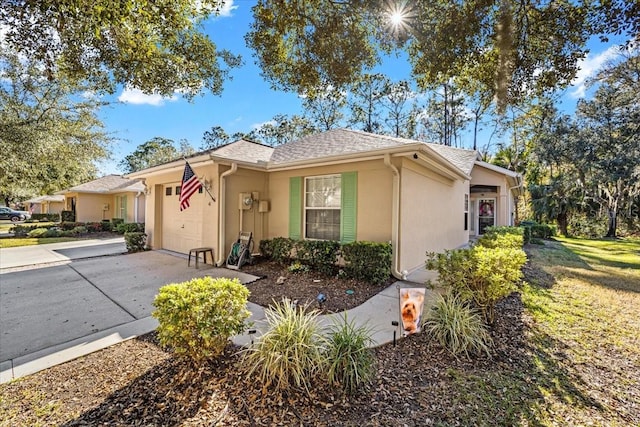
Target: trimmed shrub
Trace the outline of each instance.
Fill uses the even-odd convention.
[[[38,221],[45,221],[60,222],[60,214],[58,213],[35,213],[31,215],[31,220],[35,222]]]
[[[440,296],[426,317],[424,328],[440,345],[456,356],[463,354],[468,358],[473,354],[485,353],[490,356],[490,348],[492,344],[491,337],[481,316],[453,293],[449,293]]]
[[[85,234],[89,231],[88,230],[87,227],[83,225],[80,225],[75,227],[71,230],[74,235]]]
[[[426,265],[427,269],[439,271],[439,283],[443,286],[450,289],[464,301],[473,301],[475,305],[482,313],[484,320],[491,325],[494,321],[494,309],[495,303],[516,289],[516,285],[522,277],[521,267],[526,263],[526,255],[523,250],[508,247],[502,248],[488,248],[481,245],[477,245],[470,249],[451,250],[438,254],[428,252]]]
[[[37,225],[33,226],[17,225],[10,228],[9,231],[14,234],[15,237],[26,237],[30,231],[39,228],[39,226]]]
[[[341,387],[348,394],[354,394],[362,385],[368,383],[375,373],[375,358],[370,347],[373,343],[370,329],[364,326],[356,327],[352,321],[347,321],[346,312],[339,322],[331,325],[327,345],[326,356],[328,367],[327,371],[329,384]]]
[[[53,228],[49,228],[45,234],[44,233],[43,237],[49,237],[47,238],[55,237],[59,237],[60,235],[60,229],[57,227],[51,227]]]
[[[112,226],[111,222],[108,220],[102,220],[101,223],[101,230],[105,232],[111,232],[113,227]]]
[[[144,232],[145,230],[145,224],[143,223],[118,223],[115,227],[115,228],[112,227],[117,233],[122,234],[133,232]]]
[[[544,239],[548,239],[557,234],[557,230],[556,227],[548,224],[535,224],[531,226],[531,234],[532,238]]]
[[[75,222],[76,219],[74,211],[70,211],[64,210],[62,211],[61,212],[61,222]]]
[[[124,219],[122,218],[112,218],[111,221],[113,226],[117,227],[117,225],[124,223]]]
[[[523,226],[521,227],[523,230],[523,240],[525,244],[527,244],[531,242],[532,236],[532,230],[531,226]]]
[[[272,386],[278,391],[284,391],[294,387],[303,388],[308,391],[313,379],[318,375],[325,363],[323,352],[324,341],[317,319],[319,312],[315,310],[309,311],[298,309],[286,299],[280,303],[276,303],[265,311],[268,329],[258,340],[255,345],[245,351],[243,357],[243,364],[248,367],[247,375],[252,379],[256,378],[266,387]]]
[[[380,284],[387,280],[391,274],[391,265],[392,249],[390,244],[386,243],[382,243],[358,241],[342,245],[342,252],[345,262],[345,266],[344,271],[346,276],[358,280],[363,280],[375,284]]]
[[[336,263],[340,247],[340,243],[336,241],[310,240],[295,241],[296,259],[305,264],[310,266],[314,270],[330,276],[334,275],[337,269]]]
[[[489,248],[507,248],[520,249],[523,247],[524,241],[523,233],[519,234],[514,234],[506,233],[502,234],[490,233],[486,233],[478,240],[477,244]]]
[[[260,252],[267,258],[282,264],[288,264],[292,259],[292,250],[294,246],[294,240],[289,238],[279,237],[271,239],[265,239],[260,242]]]
[[[128,232],[124,233],[124,237],[127,250],[127,252],[131,253],[145,251],[146,249],[146,243],[147,235],[142,232]]]
[[[100,232],[102,231],[102,223],[100,222],[88,222],[90,223],[86,223],[86,225],[87,231],[91,233]]]
[[[152,314],[159,321],[158,336],[161,345],[171,348],[178,355],[198,364],[211,357],[216,357],[222,353],[230,337],[241,333],[247,328],[245,322],[251,313],[246,309],[249,290],[236,279],[203,277],[184,282],[161,287],[153,303],[156,308]]]
[[[28,237],[32,238],[36,238],[45,237],[46,232],[47,234],[48,229],[44,228],[35,228],[37,229],[30,230],[27,234]]]
[[[72,230],[77,227],[85,226],[85,223],[79,222],[63,222],[60,224],[60,228],[65,231]]]

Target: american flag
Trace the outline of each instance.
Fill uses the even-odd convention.
[[[186,162],[182,180],[181,192],[179,197],[180,207],[180,211],[184,210],[190,207],[189,198],[202,187],[201,183],[188,163]]]

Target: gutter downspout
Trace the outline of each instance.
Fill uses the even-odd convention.
[[[224,228],[225,220],[225,192],[226,188],[225,183],[225,178],[233,174],[237,171],[237,163],[231,163],[231,168],[220,175],[219,211],[218,223],[219,227],[218,232],[219,237],[218,246],[218,258],[215,265],[219,267],[224,264],[225,258],[223,252],[224,252],[225,236],[225,226]]]
[[[141,193],[139,190],[136,195],[134,197],[134,222],[137,223],[138,223],[138,205],[139,201],[138,199],[141,194]]]
[[[399,225],[399,218],[400,204],[399,200],[400,194],[400,182],[399,171],[391,162],[390,154],[384,154],[384,165],[391,169],[393,176],[392,203],[392,252],[393,250],[391,271],[393,276],[401,280],[406,280],[406,274],[402,274],[398,269],[399,265],[399,236],[400,232]]]
[[[511,210],[513,201],[512,192],[513,189],[520,188],[522,185],[521,178],[519,174],[516,178],[517,185],[509,188],[508,193],[509,201],[508,205],[509,209],[509,218],[510,226],[514,226],[515,224],[515,219],[511,214]]]

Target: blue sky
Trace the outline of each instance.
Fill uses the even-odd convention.
[[[116,165],[123,157],[135,150],[137,146],[155,137],[169,138],[177,142],[184,138],[197,149],[201,145],[203,133],[213,126],[222,126],[228,134],[241,131],[247,132],[279,114],[301,114],[301,104],[297,94],[272,90],[260,75],[260,69],[255,65],[251,50],[246,47],[244,37],[252,21],[251,10],[255,0],[226,0],[222,15],[205,23],[205,30],[219,48],[225,48],[243,57],[244,65],[231,71],[232,80],[225,81],[222,96],[207,94],[197,97],[190,102],[177,95],[170,98],[145,95],[136,90],[126,90],[122,88],[113,96],[107,99],[113,103],[101,111],[100,116],[110,134],[119,139],[112,147],[114,159],[99,165],[101,174],[122,173]],[[585,93],[584,82],[609,58],[615,55],[614,43],[620,40],[613,40],[607,47],[595,42],[589,45],[592,51],[583,62],[574,86],[565,91],[564,101],[565,108],[572,109],[577,99]],[[379,70],[395,81],[410,77],[410,67],[405,58],[387,57]],[[472,143],[469,136],[467,144]]]

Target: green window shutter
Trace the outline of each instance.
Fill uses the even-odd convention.
[[[357,172],[348,172],[341,175],[341,199],[340,238],[342,243],[348,243],[356,240],[357,212]]]
[[[290,177],[289,212],[289,237],[297,240],[301,239],[302,221],[302,177]]]

